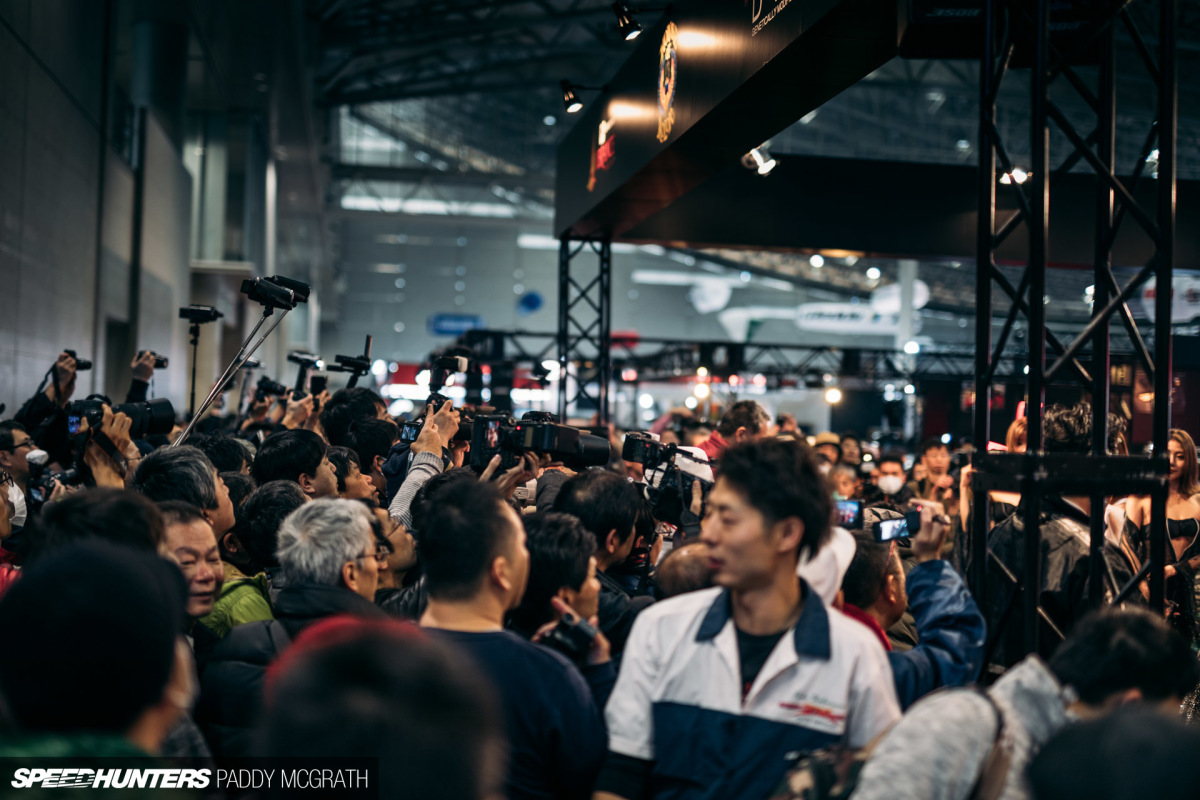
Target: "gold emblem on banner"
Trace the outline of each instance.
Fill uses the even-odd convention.
[[[660,60],[657,93],[658,103],[658,117],[657,140],[664,143],[670,135],[675,119],[674,104],[676,92],[677,66],[677,43],[678,29],[674,22],[670,22],[666,28],[660,48]]]

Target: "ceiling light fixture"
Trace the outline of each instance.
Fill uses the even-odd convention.
[[[778,162],[769,154],[765,143],[758,147],[754,148],[741,158],[744,167],[755,170],[759,175],[766,176],[776,167]]]
[[[578,96],[575,92],[572,84],[564,79],[561,83],[563,94],[563,103],[567,113],[577,113],[584,107]]]
[[[1029,179],[1030,173],[1019,167],[1014,167],[1011,172],[1005,173],[999,178],[999,183],[1007,185],[1013,183],[1022,184]]]
[[[617,19],[618,27],[624,41],[632,41],[638,38],[642,31],[640,24],[634,19],[633,14],[628,5],[619,1],[612,3],[612,9]]]
[[[563,95],[563,104],[566,112],[572,114],[577,113],[583,108],[583,104],[578,95],[576,90],[605,91],[608,89],[607,85],[603,86],[587,86],[573,83],[565,79],[559,82]]]

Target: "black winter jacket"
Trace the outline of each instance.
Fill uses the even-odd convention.
[[[1075,506],[1058,498],[1047,498],[1043,502],[1039,528],[1042,578],[1039,605],[1063,634],[1068,634],[1076,621],[1096,604],[1110,599],[1134,576],[1128,563],[1120,553],[1107,544],[1104,548],[1104,598],[1089,597],[1090,537],[1088,516]],[[994,561],[988,560],[986,610],[989,635],[1000,637],[991,662],[1009,668],[1027,655],[1022,645],[1021,598],[1017,595],[1005,629],[998,631],[1006,607],[1016,588]],[[989,549],[1012,573],[1018,581],[1023,580],[1025,527],[1023,506],[993,529],[989,536]],[[1046,659],[1059,642],[1057,634],[1043,622],[1039,637],[1040,653]],[[1142,595],[1133,591],[1130,601],[1139,602]]]
[[[235,627],[211,652],[201,678],[201,693],[194,715],[217,758],[249,756],[251,731],[261,716],[263,684],[267,668],[301,631],[312,623],[331,616],[346,614],[364,617],[382,617],[383,613],[370,602],[342,586],[301,584],[285,586],[274,603],[275,620],[251,622]]]

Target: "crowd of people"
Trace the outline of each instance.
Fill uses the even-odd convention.
[[[958,798],[1183,798],[1200,792],[1191,718],[1200,677],[1200,490],[1195,443],[1183,430],[1171,433],[1169,608],[1153,615],[1138,591],[1118,608],[1107,603],[1148,557],[1149,503],[1143,496],[1111,497],[1103,510],[1074,495],[1045,500],[1039,530],[1044,561],[1042,653],[1026,653],[1004,618],[1027,538],[1019,495],[992,493],[989,550],[1008,570],[988,565],[988,607],[978,607],[963,577],[973,503],[969,459],[937,437],[911,453],[883,451],[851,434],[806,436],[788,414],[774,419],[752,399],[733,403],[711,424],[669,412],[648,431],[677,471],[623,458],[619,431],[607,466],[585,468],[544,453],[516,453],[511,469],[471,467],[464,409],[427,406],[412,442],[370,388],[254,400],[247,414],[209,418],[184,442],[181,432],[132,438],[129,417],[110,402],[85,425],[69,414],[77,362],[65,351],[53,367],[53,381],[0,426],[0,469],[7,512],[0,519],[0,757],[153,755],[211,763],[257,756],[377,758],[380,796],[459,798]],[[1088,452],[1092,412],[1082,405],[1045,410],[1046,452]],[[1089,519],[1104,515],[1106,596],[1089,595]],[[144,399],[151,365],[138,356],[130,396]],[[1005,447],[1024,450],[1024,420],[1015,421]],[[1112,452],[1127,452],[1120,425],[1113,424]]]

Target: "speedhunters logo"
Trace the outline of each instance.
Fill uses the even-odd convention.
[[[140,788],[163,789],[208,789],[212,771],[207,769],[115,769],[59,768],[40,769],[20,768],[15,771],[11,786],[16,789],[39,788],[68,788],[119,789]]]
[[[340,765],[333,764],[331,759],[321,760],[331,766],[279,767],[284,759],[245,760],[262,765],[269,764],[275,768],[93,768],[62,766],[40,768],[23,766],[0,773],[12,779],[8,782],[12,789],[141,790],[184,790],[214,790],[235,793],[245,791],[318,791],[327,795],[333,793],[340,797],[377,797],[378,789],[374,775],[377,765],[373,759],[343,759]],[[346,768],[347,761],[365,766],[370,762],[371,768]],[[6,794],[7,787],[0,783],[0,795]]]

